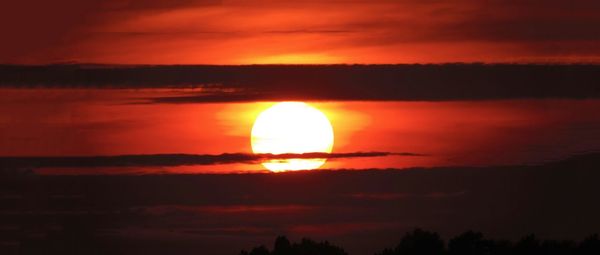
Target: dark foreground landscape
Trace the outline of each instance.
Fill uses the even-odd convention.
[[[123,175],[39,175],[30,169],[2,169],[0,181],[0,254],[237,254],[244,248],[252,254],[268,254],[251,248],[269,243],[278,236],[285,235],[293,241],[308,237],[314,240],[327,240],[351,254],[437,254],[443,250],[453,252],[452,243],[468,242],[460,245],[476,245],[476,252],[460,254],[482,254],[478,249],[486,249],[485,254],[493,254],[488,249],[518,254],[533,249],[556,249],[543,254],[561,254],[588,249],[586,245],[597,247],[597,237],[589,236],[600,231],[600,205],[598,201],[600,154],[587,154],[561,161],[529,166],[431,168],[433,169],[309,171],[273,174]],[[434,242],[437,246],[425,245],[432,251],[413,253],[427,242]],[[411,232],[417,227],[438,232],[440,236],[420,231]],[[476,233],[460,234],[470,229],[485,232],[485,238]],[[306,240],[293,247],[311,246]],[[333,254],[344,254],[342,250],[332,249]],[[445,247],[439,239],[450,240]],[[537,241],[547,239],[560,241]]]
[[[597,234],[592,235],[580,242],[568,240],[541,240],[532,234],[526,236],[516,242],[505,240],[496,240],[484,238],[483,234],[479,232],[468,231],[450,239],[446,247],[444,242],[437,233],[417,229],[405,234],[397,246],[385,249],[374,255],[404,255],[415,254],[440,255],[444,254],[455,255],[516,254],[583,254],[588,255],[600,253],[600,240]],[[253,248],[250,252],[243,250],[239,255],[263,255],[276,254],[305,255],[311,254],[334,255],[344,255],[349,254],[343,249],[327,242],[317,242],[304,238],[298,243],[291,243],[284,235],[276,238],[272,251],[263,245]]]

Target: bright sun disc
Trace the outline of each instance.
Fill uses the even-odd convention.
[[[251,133],[251,142],[253,153],[269,153],[274,154],[320,152],[331,153],[334,139],[332,126],[328,119],[321,111],[302,102],[282,102],[276,104],[260,113],[254,123]],[[316,169],[325,163],[326,159],[284,159],[282,160],[270,160],[263,163],[264,167],[272,171],[276,172],[288,170],[303,170]]]

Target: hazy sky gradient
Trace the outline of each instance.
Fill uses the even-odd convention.
[[[447,1],[422,0],[376,1],[329,0],[325,1],[276,1],[270,0],[242,1],[192,0],[158,1],[119,0],[93,1],[61,0],[49,2],[28,0],[8,3],[0,11],[0,34],[2,38],[0,50],[0,63],[38,64],[60,62],[81,62],[135,64],[237,64],[274,63],[397,63],[464,62],[598,62],[600,58],[600,34],[596,32],[600,24],[600,2],[593,0],[566,1],[554,0],[475,1],[471,0]]]

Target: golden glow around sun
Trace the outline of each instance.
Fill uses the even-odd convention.
[[[319,152],[331,153],[334,139],[333,130],[331,124],[325,115],[317,109],[301,102],[282,102],[276,104],[260,113],[254,123],[251,133],[251,142],[253,153],[269,153],[273,154],[296,153]],[[272,171],[276,172],[290,170],[303,170],[316,169],[325,163],[326,159],[284,159],[282,160],[270,160],[263,163],[263,166]]]

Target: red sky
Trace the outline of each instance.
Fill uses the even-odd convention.
[[[279,1],[269,0],[247,1],[186,0],[164,1],[137,1],[133,0],[85,1],[68,0],[46,1],[26,0],[4,4],[0,14],[0,63],[39,64],[62,62],[80,62],[134,64],[237,64],[270,63],[374,63],[475,62],[598,62],[600,58],[600,35],[597,31],[600,26],[600,2],[592,0],[570,1],[549,0],[479,1],[460,0],[456,1],[411,0],[391,1],[346,1],[338,0],[316,1]]]
[[[597,128],[599,121],[594,115],[600,100],[537,99],[529,100],[423,102],[313,102],[309,103],[325,113],[332,123],[335,134],[334,153],[368,151],[411,152],[428,156],[396,156],[334,160],[329,160],[323,168],[399,168],[421,166],[525,164],[565,158],[573,154],[598,150],[600,135]],[[197,154],[251,153],[249,134],[256,116],[274,102],[224,103],[140,103],[143,97],[170,96],[192,92],[169,89],[138,89],[116,90],[90,89],[4,89],[0,90],[3,96],[0,105],[0,156],[79,156],[178,153]],[[259,165],[251,164],[213,165],[173,168],[170,172],[222,172],[253,171],[263,169]],[[142,169],[144,172],[165,171],[162,167]],[[107,172],[122,173],[113,169],[94,169]],[[127,171],[141,171],[133,168]],[[85,168],[84,173],[92,172]]]

